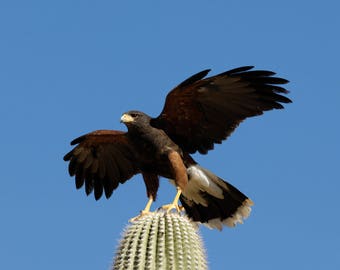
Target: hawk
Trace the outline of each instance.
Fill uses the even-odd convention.
[[[94,190],[94,196],[97,201],[104,193],[106,198],[110,197],[116,188],[137,174],[141,174],[145,183],[148,202],[141,215],[147,214],[150,210],[151,203],[156,200],[160,177],[168,178],[177,187],[177,193],[172,203],[162,207],[168,211],[172,209],[185,210],[186,214],[194,221],[202,223],[212,228],[222,229],[223,225],[232,227],[241,222],[249,215],[253,202],[239,190],[213,173],[199,165],[190,155],[197,152],[204,154],[213,149],[215,144],[219,144],[229,136],[245,118],[262,115],[265,111],[276,109],[283,109],[283,104],[292,101],[283,95],[289,93],[282,85],[289,82],[283,78],[275,77],[275,73],[267,70],[254,70],[252,66],[239,67],[205,79],[210,69],[204,70],[188,78],[168,93],[163,109],[159,116],[154,118],[142,112],[134,110],[124,113],[121,118],[121,122],[125,124],[128,132],[112,130],[97,130],[74,139],[70,144],[76,146],[64,156],[64,160],[69,162],[68,168],[70,176],[75,176],[75,183],[77,190],[85,185],[85,191],[88,196]],[[180,199],[181,206],[177,205]]]

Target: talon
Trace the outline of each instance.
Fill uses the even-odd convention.
[[[177,193],[172,203],[171,204],[163,205],[161,208],[167,212],[169,212],[174,209],[176,209],[178,213],[179,213],[184,210],[184,207],[178,205],[178,201],[182,191],[181,190],[180,188],[177,188]]]
[[[150,196],[148,201],[144,209],[144,210],[141,211],[139,215],[130,219],[129,222],[132,223],[136,221],[140,218],[150,213],[151,213],[150,208],[153,201],[154,201],[152,196]]]
[[[129,220],[130,223],[134,223],[135,222],[140,218],[152,212],[150,211],[142,210],[139,215],[134,217],[130,219]]]
[[[167,213],[174,209],[179,213],[183,211],[184,209],[184,207],[177,204],[171,203],[172,204],[163,205],[161,208],[167,212]]]

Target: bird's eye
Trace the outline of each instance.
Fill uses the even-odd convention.
[[[135,113],[131,113],[130,116],[134,118],[138,116],[139,115]]]

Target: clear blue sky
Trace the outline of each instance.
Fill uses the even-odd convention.
[[[340,117],[340,32],[339,1],[261,1],[162,1],[0,1],[0,116],[1,122],[0,257],[0,269],[108,269],[121,232],[128,219],[138,214],[146,202],[145,189],[141,177],[137,176],[117,189],[110,200],[103,199],[97,202],[91,197],[86,197],[83,190],[77,191],[67,172],[67,165],[61,158],[70,149],[69,142],[78,135],[97,129],[126,129],[119,121],[122,112],[132,109],[140,109],[154,116],[160,112],[166,93],[182,80],[203,69],[212,68],[212,74],[243,65],[254,65],[258,68],[273,70],[291,82],[288,86],[294,103],[286,106],[286,110],[270,112],[261,117],[249,119],[240,126],[230,139],[205,156],[194,156],[201,164],[232,183],[252,198],[255,203],[252,214],[245,224],[220,232],[201,228],[211,269],[340,269],[339,161]],[[156,207],[169,202],[176,191],[163,179]]]

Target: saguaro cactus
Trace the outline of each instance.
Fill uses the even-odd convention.
[[[198,232],[197,226],[190,221],[186,216],[182,216],[177,213],[159,211],[148,214],[138,219],[134,222],[126,227],[115,256],[114,262],[112,270],[145,269],[199,269],[207,269],[207,265],[205,252],[201,238]]]

